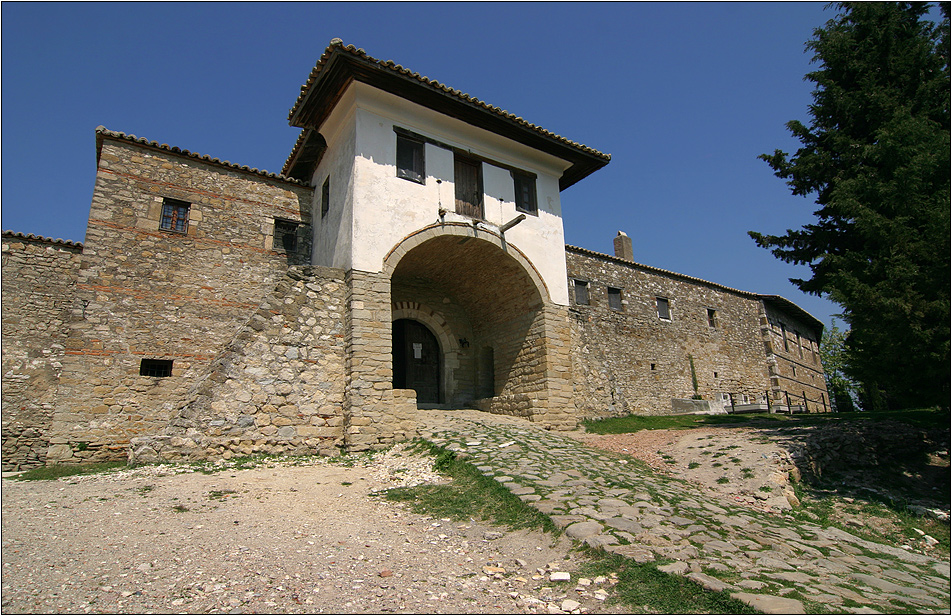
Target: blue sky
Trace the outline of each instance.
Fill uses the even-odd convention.
[[[334,36],[495,105],[561,135],[612,155],[611,164],[562,193],[566,242],[610,255],[613,236],[622,229],[633,238],[635,261],[753,292],[784,295],[827,324],[837,305],[799,292],[787,279],[810,273],[777,260],[747,237],[748,229],[777,234],[813,221],[813,199],[793,197],[758,154],[798,147],[783,125],[792,118],[806,121],[812,86],[802,78],[812,68],[803,44],[834,14],[824,3],[158,3],[2,3],[2,229],[82,241],[95,177],[95,129],[98,125],[252,167],[279,172],[299,132],[287,125],[287,114],[311,68]]]

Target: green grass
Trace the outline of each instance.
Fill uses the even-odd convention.
[[[418,441],[415,447],[436,456],[434,470],[452,478],[452,484],[424,485],[408,488],[394,488],[380,494],[388,500],[405,503],[415,512],[437,518],[447,518],[459,521],[475,519],[511,529],[530,528],[556,535],[559,531],[548,517],[529,506],[492,478],[486,477],[471,464],[457,458],[454,453],[426,442]],[[713,593],[682,577],[663,573],[657,570],[657,563],[638,564],[621,556],[580,545],[579,549],[586,559],[577,575],[584,577],[618,574],[618,583],[612,589],[615,594],[611,600],[623,604],[630,613],[708,613],[741,614],[758,613],[747,605],[733,599],[725,592]]]
[[[417,442],[416,447],[435,456],[434,470],[442,474],[451,476],[453,480],[451,484],[429,485],[392,489],[383,493],[388,500],[408,503],[414,511],[438,518],[449,518],[457,521],[473,519],[485,520],[497,525],[513,529],[531,528],[557,534],[558,530],[547,516],[528,506],[493,478],[486,477],[473,465],[457,459],[454,453],[424,442]]]
[[[121,461],[99,463],[50,465],[31,469],[12,478],[19,481],[34,481],[55,480],[65,477],[96,474],[113,471],[127,467],[127,463]]]
[[[819,423],[858,420],[894,420],[925,428],[940,427],[948,427],[950,419],[949,411],[933,408],[895,411],[841,413],[828,413],[793,415],[760,413],[737,415],[721,415],[629,416],[583,421],[586,431],[591,433],[604,434],[630,433],[642,430],[671,429],[688,429],[700,427],[716,426],[777,427],[782,426],[811,425]]]
[[[592,578],[601,575],[617,574],[618,582],[613,589],[616,594],[610,601],[623,604],[634,613],[638,612],[683,614],[702,613],[733,614],[755,614],[760,613],[749,606],[731,597],[727,591],[717,592],[706,591],[687,578],[663,573],[657,570],[658,563],[639,564],[620,556],[585,547],[581,550],[588,558],[579,571],[580,576]]]

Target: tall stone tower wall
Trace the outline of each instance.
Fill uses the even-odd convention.
[[[131,437],[159,433],[169,423],[172,403],[184,400],[193,383],[256,310],[290,266],[309,260],[311,189],[298,183],[100,129],[99,165],[71,315],[57,403],[50,430],[49,461],[68,461],[125,458]],[[187,210],[187,223],[166,230],[162,211],[171,204]],[[276,220],[297,227],[295,244],[290,249],[274,239]],[[169,366],[170,374],[158,376],[145,370],[144,360]]]

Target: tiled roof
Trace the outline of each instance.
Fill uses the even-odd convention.
[[[631,267],[636,267],[648,271],[720,289],[729,292],[765,301],[781,304],[789,310],[796,312],[802,317],[809,321],[822,330],[823,325],[821,321],[793,302],[778,295],[770,295],[754,293],[737,289],[695,277],[631,261],[606,254],[566,244],[566,250],[573,252],[606,260]]]
[[[289,121],[293,121],[301,111],[311,89],[318,80],[324,69],[335,53],[346,54],[378,69],[399,76],[455,101],[469,105],[559,144],[603,161],[601,164],[607,164],[611,156],[579,143],[567,139],[529,122],[524,119],[430,78],[423,76],[389,60],[384,61],[371,57],[363,50],[350,45],[346,45],[339,39],[335,38],[329,44],[301,88],[301,93],[289,113]],[[294,157],[296,149],[300,146],[301,138],[285,164],[285,170]]]
[[[164,144],[116,131],[111,131],[99,125],[96,129],[97,139],[97,157],[101,149],[101,142],[103,137],[109,137],[118,140],[122,140],[181,155],[226,168],[295,184],[307,187],[306,183],[293,178],[244,165],[240,165],[192,152],[188,150]]]
[[[22,239],[41,242],[73,248],[83,249],[83,243],[69,240],[65,240],[58,238],[54,239],[49,237],[22,233],[8,230],[2,232],[3,239]]]

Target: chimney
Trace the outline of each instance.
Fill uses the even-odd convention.
[[[633,261],[632,239],[620,230],[617,235],[614,239],[614,249],[615,257],[629,261]]]

